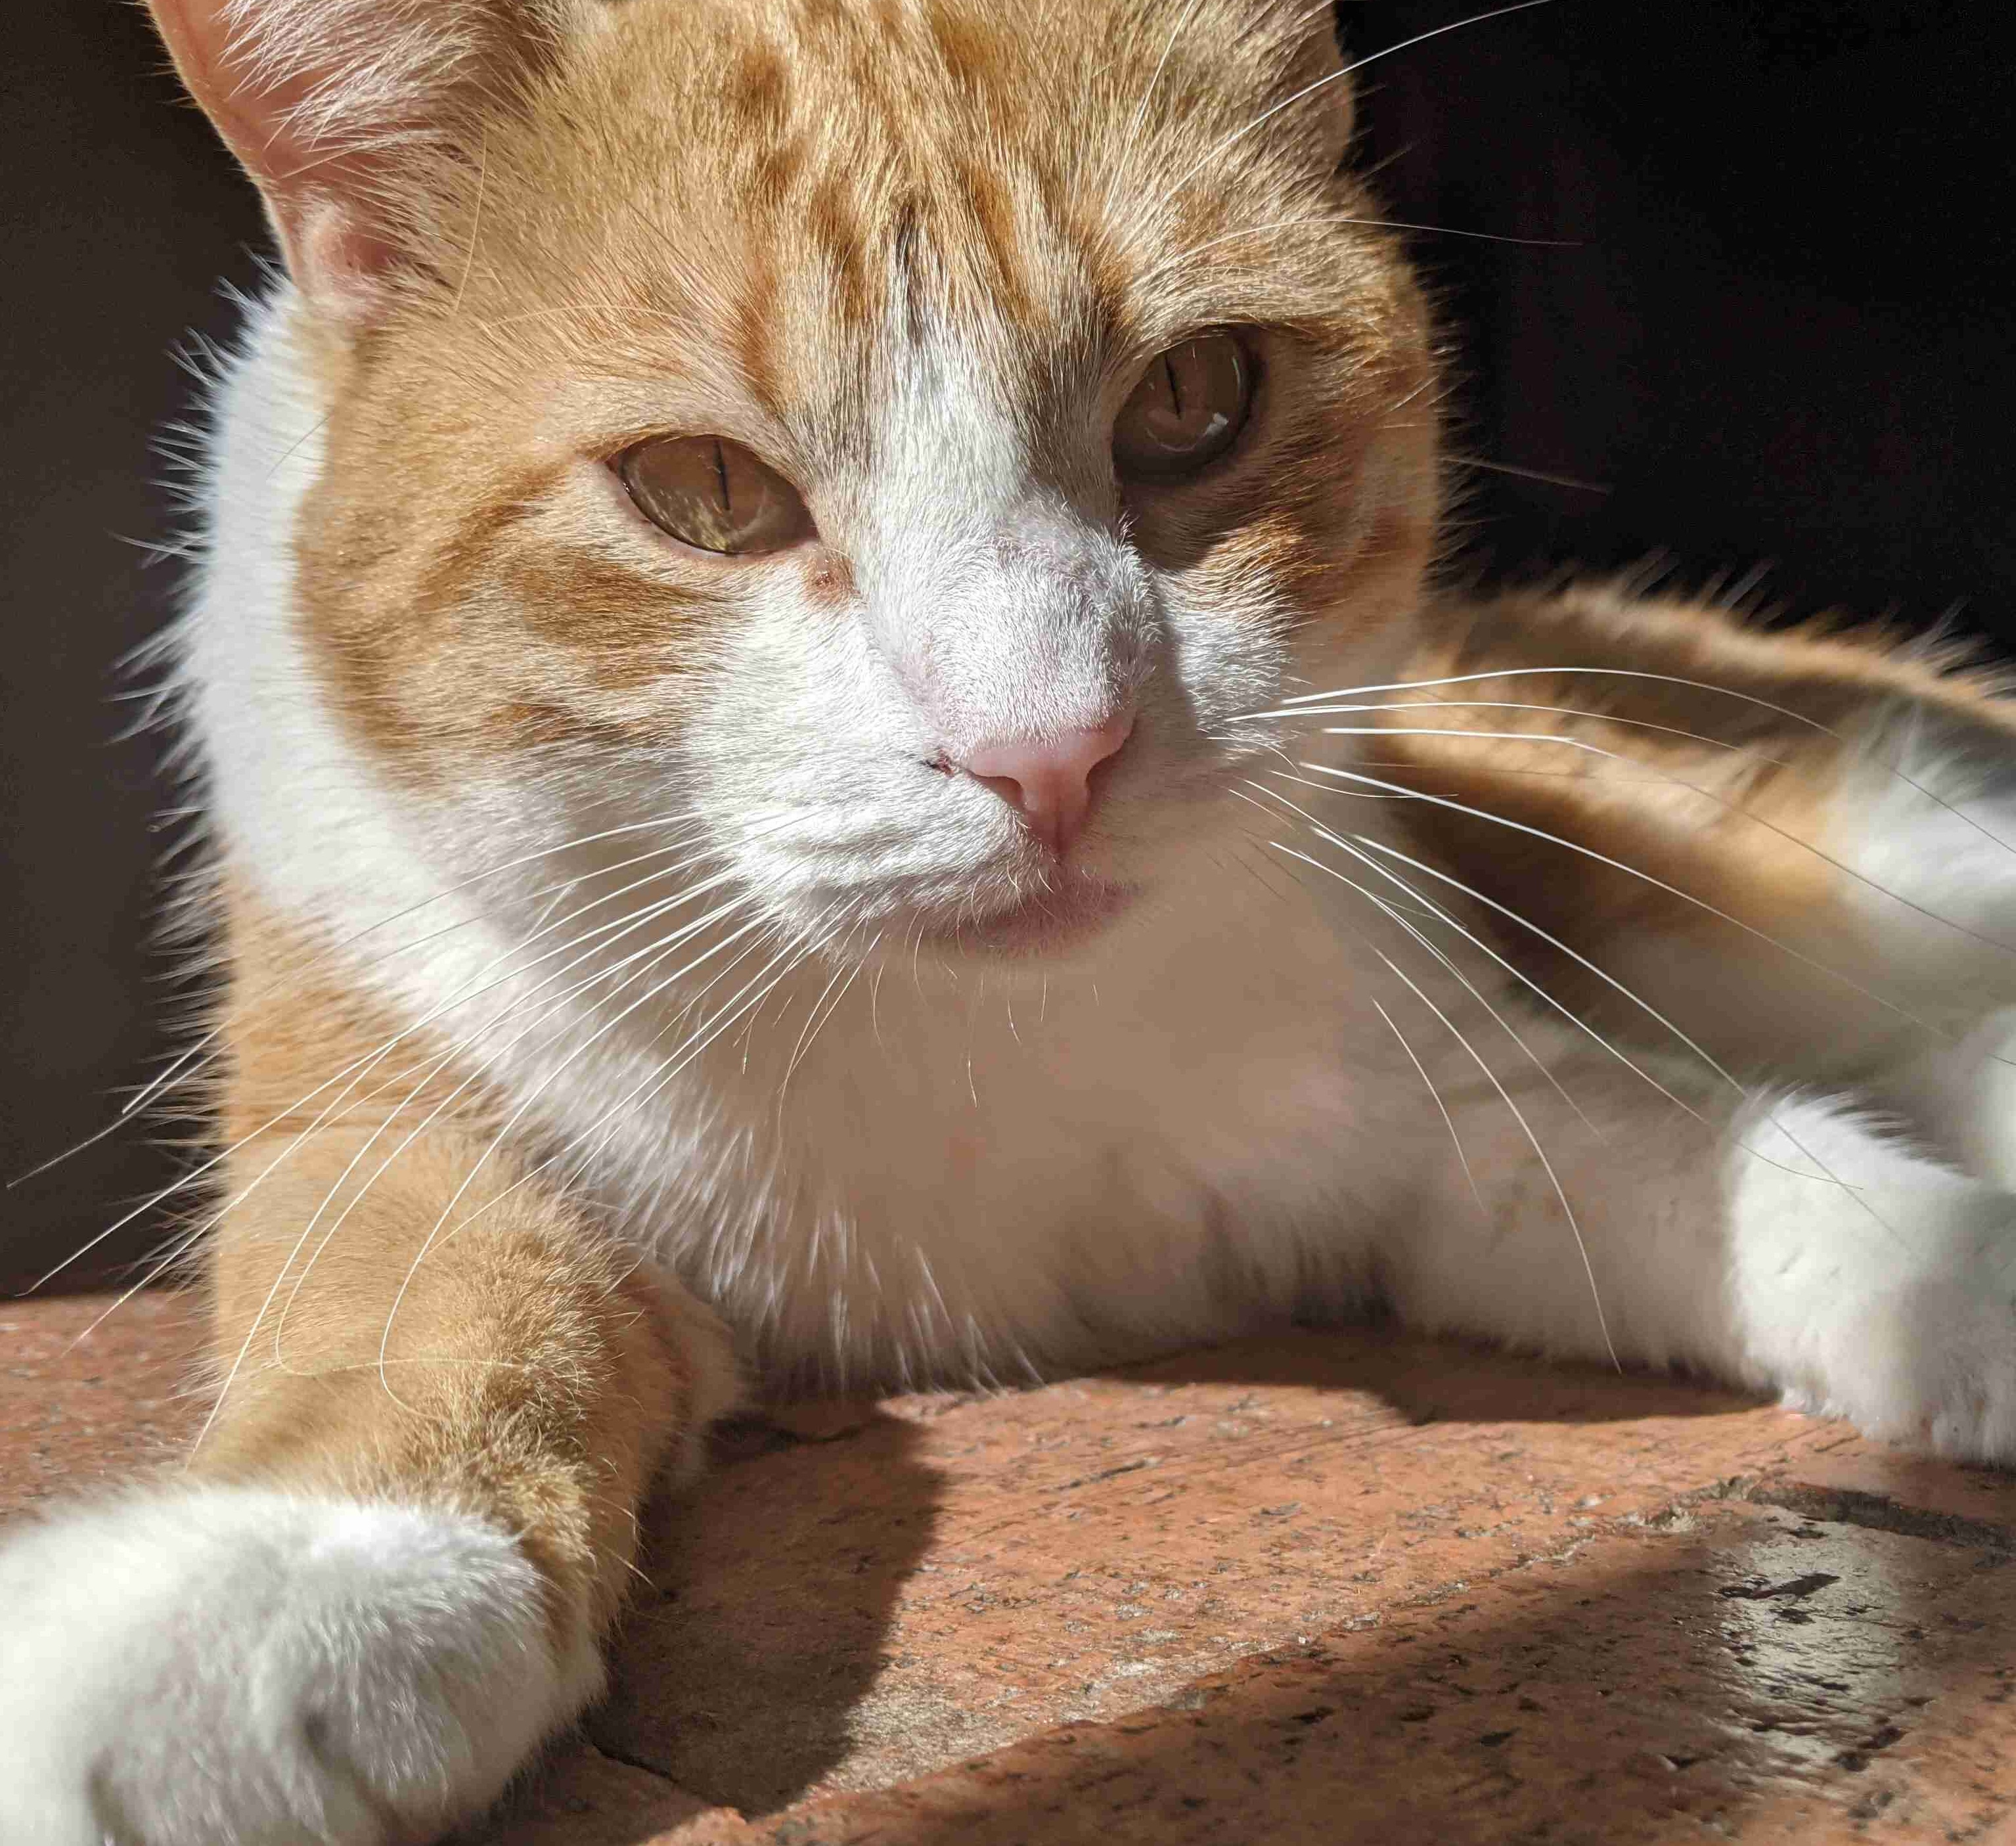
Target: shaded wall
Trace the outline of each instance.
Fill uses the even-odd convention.
[[[1926,621],[1957,606],[1962,620],[1999,635],[2016,611],[2016,470],[2008,451],[2016,353],[2008,77],[2016,38],[1982,0],[1693,0],[1679,7],[1561,1],[1444,35],[1368,67],[1368,139],[1397,217],[1508,236],[1582,240],[1566,251],[1420,236],[1417,254],[1439,279],[1468,372],[1461,450],[1481,459],[1597,484],[1604,492],[1472,470],[1472,549],[1501,570],[1566,560],[1623,565],[1661,547],[1690,587],[1769,565],[1762,592],[1803,610],[1832,604]],[[1377,49],[1467,13],[1442,0],[1355,7]]]
[[[1768,562],[1762,589],[1802,610],[1832,603],[1928,622],[1957,605],[1961,622],[1999,635],[2016,608],[2011,334],[2005,45],[1989,38],[1997,8],[1927,0],[1622,7],[1607,0],[1558,0],[1401,51],[1366,70],[1365,146],[1398,218],[1502,236],[1579,241],[1566,250],[1418,236],[1462,351],[1460,452],[1473,459],[1463,535],[1479,567],[1513,574],[1568,558],[1624,565],[1663,547],[1679,584],[1739,579]],[[7,637],[0,715],[0,1172],[15,1174],[106,1123],[116,1093],[154,1067],[168,983],[148,949],[162,786],[157,739],[125,737],[113,664],[164,619],[174,579],[131,544],[172,529],[152,434],[185,409],[189,382],[169,356],[192,328],[219,336],[231,322],[216,279],[251,282],[261,235],[256,203],[175,91],[138,9],[118,0],[45,0],[16,10],[0,70],[0,179],[6,204],[0,293],[0,586]],[[167,1154],[128,1130],[0,1198],[0,1283],[19,1284],[76,1247],[167,1172]],[[1339,11],[1353,49],[1370,53],[1468,13],[1446,0],[1347,0]],[[77,1279],[135,1257],[161,1229],[145,1220],[67,1273]]]
[[[174,797],[159,780],[160,739],[133,736],[113,664],[160,626],[174,596],[175,570],[149,563],[137,542],[169,537],[173,527],[153,438],[188,408],[190,381],[170,354],[195,329],[221,336],[232,318],[216,291],[220,276],[250,282],[263,232],[255,198],[216,151],[206,123],[182,102],[142,10],[121,0],[40,0],[10,10],[0,56],[0,613],[7,643],[0,674],[0,1178],[10,1178],[105,1124],[115,1091],[153,1068],[160,1044],[164,966],[150,955],[158,808]],[[172,1171],[165,1151],[129,1129],[82,1152],[46,1176],[0,1195],[0,1284],[17,1285],[74,1250]],[[103,1257],[127,1259],[160,1234],[153,1223],[107,1242]]]

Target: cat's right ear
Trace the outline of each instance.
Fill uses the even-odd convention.
[[[513,72],[548,54],[558,39],[568,0],[146,0],[184,83],[261,190],[295,282],[315,304],[349,323],[368,322],[395,296],[402,274],[427,266],[429,177],[467,153],[480,98],[509,89]]]

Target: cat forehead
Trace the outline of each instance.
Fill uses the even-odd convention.
[[[973,0],[589,0],[599,30],[583,36],[616,48],[621,67],[645,87],[664,92],[675,74],[691,91],[781,116],[807,103],[824,119],[837,95],[887,109],[915,129],[978,112],[1007,129],[1018,99],[1030,120],[1056,124],[1073,103],[1149,107],[1192,91],[1233,97],[1279,75],[1284,51],[1334,40],[1327,0],[1055,0],[1003,6]]]
[[[643,369],[674,356],[689,370],[724,369],[768,408],[781,409],[819,374],[836,390],[895,351],[957,344],[968,366],[1054,391],[1085,383],[1071,368],[1096,351],[1154,344],[1239,308],[1222,286],[1240,264],[1175,265],[1172,259],[1228,227],[1263,223],[1333,174],[1341,92],[1327,16],[1262,0],[1098,0],[992,11],[957,0],[796,0],[783,5],[631,0],[580,40],[525,115],[483,151],[468,232],[481,257],[466,266],[491,310],[593,300],[610,307]],[[1321,131],[1291,99],[1312,82],[1334,93]]]

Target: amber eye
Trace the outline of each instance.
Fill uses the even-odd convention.
[[[1251,408],[1252,365],[1240,340],[1229,333],[1197,336],[1169,348],[1153,360],[1118,415],[1113,434],[1115,465],[1124,476],[1164,478],[1195,472],[1228,450],[1238,435]]]
[[[812,521],[801,498],[790,484],[744,446],[723,437],[709,435],[657,438],[639,443],[616,458],[616,471],[634,502],[653,523],[688,545],[710,552],[734,555],[769,553],[793,545],[812,534]]]

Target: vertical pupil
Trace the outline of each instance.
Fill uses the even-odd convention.
[[[1150,358],[1111,426],[1114,459],[1121,474],[1154,477],[1193,473],[1226,451],[1239,433],[1251,398],[1244,346],[1229,334],[1201,335],[1165,347]]]
[[[731,513],[733,510],[724,447],[718,439],[714,444],[715,468],[718,477],[721,501],[724,511]]]

